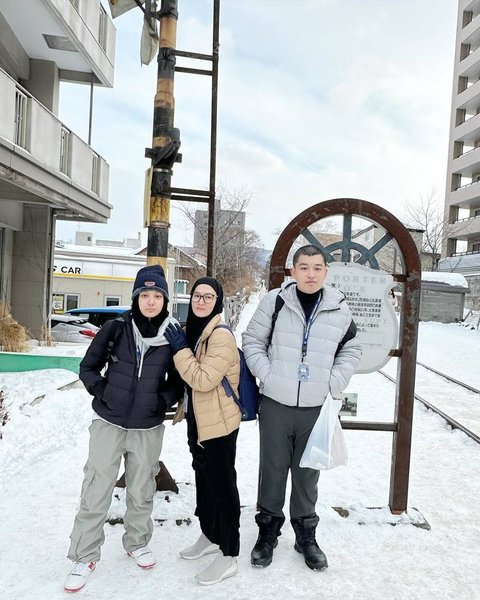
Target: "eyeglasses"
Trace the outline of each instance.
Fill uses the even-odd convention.
[[[199,301],[203,299],[203,301],[207,304],[209,304],[213,302],[213,301],[216,297],[216,295],[212,294],[203,294],[203,295],[196,293],[195,292],[192,296],[192,302],[198,303]]]

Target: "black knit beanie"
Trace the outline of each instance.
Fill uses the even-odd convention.
[[[148,265],[148,266],[141,268],[138,272],[133,286],[132,299],[139,295],[141,292],[151,290],[157,290],[161,292],[167,301],[169,300],[168,286],[163,269],[160,265]]]

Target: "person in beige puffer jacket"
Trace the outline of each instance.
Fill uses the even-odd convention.
[[[178,325],[167,328],[165,335],[172,348],[175,366],[186,384],[187,392],[184,404],[187,421],[188,444],[192,455],[196,486],[196,515],[200,520],[201,534],[195,544],[179,552],[182,558],[191,560],[215,553],[216,557],[209,567],[195,577],[201,585],[215,584],[237,573],[237,558],[239,551],[239,533],[240,503],[236,480],[235,462],[236,442],[241,418],[240,411],[233,398],[226,393],[221,381],[226,378],[237,395],[240,372],[239,354],[234,336],[222,321],[223,291],[219,281],[210,277],[205,277],[196,281],[192,288],[185,333]]]

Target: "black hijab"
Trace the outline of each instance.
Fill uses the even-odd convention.
[[[208,316],[202,317],[197,317],[193,312],[191,298],[190,301],[185,330],[188,343],[192,351],[194,351],[196,345],[204,329],[214,316],[222,313],[223,307],[223,289],[220,283],[215,278],[209,277],[202,277],[197,280],[192,287],[191,294],[192,295],[197,287],[202,284],[208,285],[214,290],[217,295],[216,301],[213,310]]]
[[[150,338],[156,336],[159,328],[168,315],[168,301],[164,298],[164,304],[161,311],[157,316],[150,318],[147,317],[142,314],[139,307],[139,297],[137,296],[132,299],[132,317],[140,333],[143,338]]]

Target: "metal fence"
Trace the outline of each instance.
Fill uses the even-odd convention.
[[[239,319],[242,311],[245,305],[248,300],[248,294],[238,292],[236,295],[225,298],[224,303],[224,315],[225,323],[230,326],[233,331],[238,324]]]

